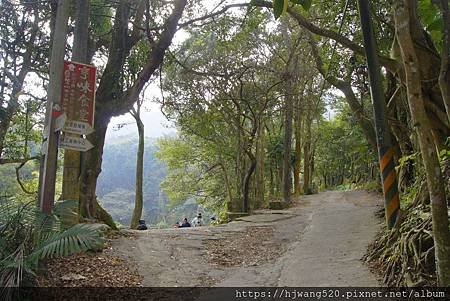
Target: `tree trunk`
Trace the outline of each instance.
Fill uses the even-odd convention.
[[[310,192],[313,193],[313,177],[315,169],[315,145],[316,144],[312,143],[310,159],[310,166],[309,181]]]
[[[235,176],[236,174],[235,181],[235,185],[237,194],[236,199],[233,203],[231,207],[235,210],[241,211],[242,209],[243,192],[244,188],[245,168],[246,168],[245,151],[244,135],[241,123],[241,117],[242,111],[238,106],[237,111],[237,116],[238,116],[235,120],[235,126],[237,130],[237,138],[236,157]]]
[[[143,205],[143,182],[144,148],[145,143],[144,132],[144,125],[140,117],[140,105],[139,103],[137,111],[133,112],[132,115],[135,118],[138,130],[139,139],[138,143],[138,147],[136,167],[136,176],[135,199],[135,204],[130,225],[130,229],[136,229],[138,225],[142,215]]]
[[[76,14],[72,60],[76,62],[87,64],[89,63],[88,58],[89,23],[90,9],[90,0],[76,0]],[[63,182],[62,183],[62,194],[61,198],[65,200],[79,200],[79,181],[81,162],[81,154],[79,151],[69,150],[65,150],[64,157]],[[74,120],[74,116],[67,114],[67,120]],[[66,135],[70,135],[67,132]]]
[[[273,199],[275,196],[275,188],[274,177],[273,164],[274,163],[270,162],[270,187],[269,191],[270,195],[270,199]]]
[[[244,181],[243,194],[243,212],[248,213],[249,213],[250,203],[250,190],[251,178],[255,170],[257,162],[256,163],[256,158],[252,155],[248,154],[250,161],[250,166],[246,173]]]
[[[258,127],[257,135],[256,148],[256,157],[257,163],[256,167],[255,196],[255,208],[260,208],[264,203],[265,188],[264,177],[264,170],[265,164],[264,160],[265,156],[265,130],[264,123],[265,122],[261,121]]]
[[[184,11],[187,0],[180,0],[174,1],[174,7],[171,13],[166,19],[162,31],[157,40],[151,44],[151,49],[144,67],[139,73],[136,80],[128,90],[123,91],[122,82],[122,71],[131,48],[139,41],[139,34],[143,11],[140,6],[136,10],[133,30],[130,35],[129,31],[130,11],[131,7],[129,1],[121,0],[117,4],[108,61],[103,72],[96,94],[95,132],[87,137],[94,144],[94,148],[87,152],[83,161],[80,179],[80,212],[83,217],[100,218],[105,216],[97,213],[98,204],[95,195],[97,180],[101,170],[102,157],[106,131],[111,117],[121,115],[129,111],[138,100],[141,92],[147,82],[162,63],[166,50],[171,44],[174,35],[177,30],[178,22]],[[108,218],[102,220],[112,227],[117,228]]]
[[[302,142],[301,144],[302,125],[301,116],[300,101],[297,102],[297,107],[295,110],[294,122],[295,126],[294,134],[295,136],[295,153],[294,176],[294,196],[298,198],[300,196],[301,192],[300,174],[301,170]]]
[[[277,173],[276,190],[276,195],[278,199],[282,194],[282,189],[283,173],[282,162],[277,162],[276,167]]]
[[[293,110],[293,106],[292,85],[288,84],[286,88],[285,102],[284,117],[284,137],[283,170],[283,201],[287,203],[291,202],[291,188],[292,184],[291,173],[291,159],[292,137],[292,130]],[[291,78],[286,81],[290,82]]]
[[[226,170],[225,163],[222,157],[220,157],[220,166],[222,170],[225,184],[226,189],[228,197],[228,203],[230,203],[230,205],[233,201],[233,194],[232,185],[229,178],[227,168]]]
[[[244,150],[249,160],[250,165],[245,175],[244,181],[243,192],[243,212],[250,213],[250,195],[251,179],[257,165],[257,159],[252,151],[254,142],[258,131],[259,126],[257,120],[253,120],[253,124],[250,136],[246,141]]]
[[[113,229],[118,230],[110,215],[97,203],[96,190],[97,180],[101,170],[102,158],[107,128],[109,122],[111,118],[110,114],[103,111],[97,110],[95,121],[95,132],[89,135],[87,138],[95,147],[86,153],[82,164],[79,187],[79,208],[80,218],[97,219],[104,222]]]
[[[447,114],[450,123],[450,66],[449,58],[450,54],[450,18],[449,5],[448,0],[441,0],[439,1],[443,23],[443,41],[441,57],[441,65],[439,79],[439,84]]]
[[[304,144],[304,165],[303,163],[304,169],[303,190],[304,194],[311,194],[310,183],[310,179],[311,147],[311,125],[312,121],[310,116],[311,112],[308,112],[308,114],[305,126],[306,126],[306,134]]]
[[[397,0],[394,5],[395,13],[396,36],[400,46],[404,68],[405,68],[406,82],[410,111],[418,136],[422,157],[426,172],[428,189],[429,188],[432,213],[432,224],[435,249],[436,267],[438,278],[438,285],[442,287],[446,287],[450,286],[450,233],[445,188],[445,184],[433,139],[431,125],[425,110],[425,106],[423,96],[419,60],[415,50],[411,34],[411,28],[412,18],[415,18],[414,10],[415,0]]]

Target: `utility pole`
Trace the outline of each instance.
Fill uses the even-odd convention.
[[[385,202],[385,215],[387,224],[389,229],[393,228],[397,221],[400,206],[396,172],[394,160],[394,150],[392,145],[386,117],[386,105],[385,98],[383,93],[381,75],[376,48],[376,44],[370,15],[369,0],[358,0],[359,10],[364,40],[364,47],[368,66],[371,96],[372,96],[373,107],[379,160],[381,177],[383,184],[383,190]]]
[[[51,53],[50,65],[49,84],[47,94],[47,100],[45,121],[44,134],[43,155],[39,187],[39,207],[44,213],[51,214],[54,201],[57,165],[58,145],[58,133],[54,131],[56,118],[62,113],[62,109],[60,105],[60,100],[62,87],[63,69],[66,40],[67,38],[67,26],[69,15],[70,1],[66,0],[59,0],[58,3]]]
[[[89,32],[90,0],[76,0],[76,11],[73,48],[72,57],[72,61],[80,63],[88,64],[88,46]],[[79,200],[79,179],[81,167],[81,152],[67,149],[64,154],[64,166],[62,188],[62,199]],[[70,115],[71,112],[66,112],[68,120],[73,120],[75,117]],[[64,135],[72,135],[67,133]]]

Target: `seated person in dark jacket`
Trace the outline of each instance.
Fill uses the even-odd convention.
[[[137,230],[147,230],[147,227],[145,223],[145,220],[139,220],[139,224],[137,228]]]
[[[180,228],[185,227],[191,227],[191,225],[188,221],[187,218],[184,218],[184,219],[181,225],[180,224]]]

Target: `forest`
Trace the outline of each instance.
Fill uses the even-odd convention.
[[[376,191],[384,196],[383,227],[364,255],[366,261],[379,268],[384,286],[450,286],[450,230],[449,221],[450,185],[450,23],[449,2],[445,0],[391,0],[361,1],[293,0],[209,1],[179,0],[167,1],[145,0],[59,0],[40,1],[0,0],[0,286],[17,287],[32,280],[45,258],[101,249],[105,242],[104,231],[136,229],[141,218],[156,227],[168,227],[185,216],[193,217],[198,210],[222,223],[266,209],[284,209],[322,191],[362,189]],[[95,112],[92,118],[92,132],[73,135],[64,126],[57,130],[55,108],[61,97],[64,60],[96,66],[95,87],[85,89],[95,94]],[[157,104],[163,115],[174,124],[177,134],[147,138],[142,118],[146,103]],[[135,120],[136,133],[113,141],[105,139],[112,118],[129,113]],[[74,136],[93,145],[87,150],[62,149],[63,140]],[[67,111],[68,120],[76,118]]]

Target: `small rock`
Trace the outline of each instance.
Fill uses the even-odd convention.
[[[64,281],[83,280],[88,279],[84,276],[79,274],[71,273],[70,273],[65,275],[64,275],[60,278]]]

